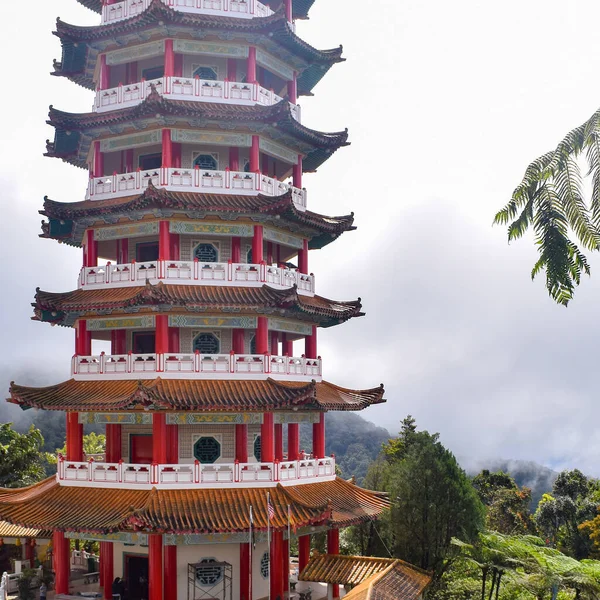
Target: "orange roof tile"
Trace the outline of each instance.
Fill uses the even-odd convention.
[[[334,301],[318,296],[312,297],[298,294],[295,287],[283,290],[277,290],[266,285],[259,287],[197,286],[165,284],[161,282],[156,285],[129,287],[118,287],[92,290],[82,289],[61,293],[47,292],[36,289],[34,308],[37,319],[68,325],[81,313],[94,314],[99,310],[115,313],[131,307],[159,306],[164,310],[183,309],[195,312],[199,310],[212,311],[234,310],[262,314],[285,311],[288,316],[307,319],[325,327],[343,322],[353,317],[362,316],[360,298],[356,301],[342,302]]]
[[[397,561],[392,559],[374,557],[351,556],[324,554],[318,554],[313,556],[298,578],[302,581],[317,582],[345,585],[357,585],[369,578],[387,569]]]
[[[112,532],[132,530],[152,532],[189,533],[243,532],[249,529],[249,506],[253,507],[253,524],[258,531],[267,528],[267,490],[252,488],[164,490],[135,490],[61,486],[53,477],[35,485],[7,495],[0,489],[0,519],[25,527],[72,531]],[[287,507],[290,506],[290,521],[293,528],[324,522],[338,526],[360,522],[364,517],[363,505],[368,504],[368,511],[373,519],[389,506],[388,502],[376,493],[363,490],[338,479],[332,482],[308,484],[291,488],[279,485],[268,490],[276,513],[269,523],[274,529],[287,529]],[[349,522],[351,504],[356,514]],[[344,503],[344,512],[340,514],[337,505]]]
[[[48,530],[37,529],[31,528],[23,527],[2,521],[0,521],[0,538],[21,538],[25,537],[43,539],[48,539],[52,537],[52,532]]]
[[[145,381],[77,381],[72,379],[52,386],[36,388],[11,384],[9,401],[22,406],[53,410],[82,411],[112,411],[124,409],[139,410],[143,406],[169,410],[196,410],[222,412],[237,411],[258,411],[282,409],[297,407],[309,410],[361,410],[371,405],[384,402],[384,390],[382,386],[368,390],[348,390],[327,382],[318,383],[282,382],[270,379],[262,380],[175,380],[158,378]]]

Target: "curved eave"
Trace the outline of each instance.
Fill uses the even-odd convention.
[[[313,5],[316,0],[293,0],[293,19],[308,19],[308,14]],[[98,14],[101,14],[102,10],[102,0],[77,0],[80,4]],[[273,7],[282,4],[275,1],[271,2],[267,0],[266,3]]]
[[[157,378],[145,381],[77,381],[73,379],[51,386],[36,388],[11,383],[8,401],[24,409],[35,408],[47,410],[90,412],[139,411],[150,407],[155,410],[219,412],[262,412],[266,410],[341,411],[360,411],[372,405],[385,402],[383,386],[366,390],[349,390],[328,382],[312,383],[285,382],[272,380],[177,380]]]
[[[209,129],[222,123],[234,124],[251,131],[259,126],[267,125],[273,138],[280,137],[283,131],[304,153],[303,172],[313,172],[338,149],[348,144],[348,130],[328,133],[316,131],[301,124],[293,117],[289,103],[285,99],[272,106],[240,106],[212,103],[190,102],[167,99],[154,91],[143,102],[134,107],[103,113],[69,113],[50,107],[48,124],[55,127],[55,143],[47,142],[46,156],[58,157],[76,166],[85,168],[92,136],[104,135],[113,127],[126,127],[136,121],[144,120],[153,121],[156,127],[160,125],[157,121],[160,117],[171,120],[175,118],[184,122],[189,119],[202,120]]]
[[[82,531],[106,534],[126,531],[191,534],[247,532],[251,526],[248,505],[253,507],[253,529],[263,531],[269,526],[273,529],[284,531],[290,525],[294,528],[324,523],[336,526],[342,526],[376,518],[389,507],[389,501],[378,494],[352,486],[340,479],[332,481],[285,487],[278,485],[270,490],[273,514],[269,517],[264,488],[232,488],[168,490],[137,490],[64,486],[59,485],[54,477],[33,486],[17,490],[12,494],[0,488],[0,518],[14,525],[63,531]]]
[[[233,35],[243,35],[248,34],[263,35],[307,63],[332,63],[341,60],[342,48],[319,50],[310,45],[295,34],[287,21],[282,5],[272,15],[260,18],[246,19],[209,15],[202,15],[179,12],[167,6],[159,0],[153,0],[145,11],[131,18],[108,24],[96,26],[76,26],[57,19],[55,35],[65,42],[97,42],[114,43],[115,38],[150,30],[159,27],[171,26],[188,27],[196,31],[201,29],[211,33],[227,32]]]
[[[174,285],[161,283],[154,285],[149,284],[138,287],[122,287],[92,290],[80,289],[63,293],[44,292],[37,288],[34,304],[34,319],[61,325],[71,326],[78,317],[96,315],[100,310],[104,314],[119,314],[134,307],[139,310],[150,309],[154,312],[190,311],[208,313],[234,310],[241,313],[252,313],[265,315],[286,313],[289,318],[299,318],[322,327],[328,327],[342,323],[354,317],[363,316],[361,301],[339,302],[320,297],[299,295],[295,287],[284,290],[277,290],[266,285],[259,287],[227,287]]]
[[[68,203],[59,202],[44,198],[44,208],[39,213],[48,217],[48,221],[42,223],[42,237],[59,240],[74,246],[80,246],[84,229],[92,222],[125,217],[136,211],[152,215],[155,210],[167,208],[198,218],[217,215],[223,213],[229,216],[235,214],[242,218],[251,218],[255,220],[264,220],[270,217],[277,221],[277,227],[284,227],[289,223],[296,229],[301,228],[305,235],[309,235],[309,249],[321,248],[335,240],[344,232],[354,230],[354,214],[331,217],[308,211],[300,211],[295,207],[290,191],[276,198],[262,195],[246,196],[211,194],[202,194],[187,192],[174,192],[149,186],[142,194],[117,199]]]

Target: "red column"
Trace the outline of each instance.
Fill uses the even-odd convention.
[[[273,264],[273,243],[271,242],[267,242],[267,255],[266,262],[269,266]]]
[[[274,452],[275,460],[283,461],[283,428],[282,424],[274,424]]]
[[[163,542],[161,534],[149,534],[148,538],[149,548],[149,600],[163,600]]]
[[[264,413],[263,418],[263,422],[261,426],[261,462],[266,463],[270,463],[274,462],[274,418],[273,413]]]
[[[164,71],[164,77],[170,77],[175,75],[175,57],[173,49],[173,40],[168,38],[165,42],[165,53],[164,62],[165,66]]]
[[[98,86],[98,90],[104,90],[110,88],[110,66],[107,65],[106,60],[106,54],[102,54],[100,57],[100,72]]]
[[[296,104],[297,102],[297,73],[294,71],[293,79],[287,82],[288,98],[289,102]]]
[[[127,353],[126,344],[126,329],[115,329],[111,331],[111,355],[122,355]]]
[[[251,144],[250,153],[250,164],[249,169],[251,173],[255,173],[260,171],[260,158],[259,139],[259,135],[253,135]]]
[[[237,82],[237,60],[233,58],[227,58],[227,80],[231,82]]]
[[[298,155],[298,163],[295,165],[293,165],[293,186],[299,189],[302,189],[302,185],[303,159],[302,155]]]
[[[173,146],[171,136],[171,129],[162,129],[162,167],[169,168],[173,167]]]
[[[166,354],[169,350],[169,338],[168,315],[156,315],[156,322],[155,345],[155,350],[157,354]]]
[[[35,568],[35,538],[26,538],[25,545],[25,559],[29,561],[31,568]]]
[[[256,83],[256,73],[257,69],[256,56],[256,47],[251,46],[249,49],[249,53],[247,61],[247,74],[246,81],[249,83]]]
[[[246,424],[235,424],[235,458],[238,462],[243,463],[248,463],[248,428]]]
[[[306,357],[314,359],[318,357],[317,348],[317,327],[313,325],[312,330],[312,335],[306,336],[305,341],[305,353]]]
[[[91,355],[91,332],[87,332],[87,323],[86,319],[79,319],[76,324],[75,335],[76,335],[75,348],[75,353],[80,356],[87,356]]]
[[[231,259],[232,263],[241,263],[241,237],[232,237],[231,244]]]
[[[167,441],[167,464],[178,464],[179,460],[178,425],[177,424],[173,425],[166,425]]]
[[[325,413],[321,412],[320,415],[320,419],[318,423],[313,423],[313,452],[314,458],[320,459],[325,457]]]
[[[268,353],[268,319],[265,317],[258,317],[258,326],[256,330],[256,350],[257,354],[263,354]]]
[[[303,249],[299,251],[298,256],[298,265],[300,273],[308,274],[308,240],[303,238]]]
[[[153,440],[153,462],[159,464],[168,464],[167,457],[167,434],[166,415],[163,413],[153,413],[153,426],[152,430]]]
[[[254,233],[252,243],[252,262],[255,264],[259,264],[263,262],[263,225],[254,225]]]
[[[92,168],[92,177],[104,177],[104,155],[100,148],[100,141],[94,141],[93,163]]]
[[[182,143],[172,143],[173,165],[173,167],[177,168],[181,168],[182,147]]]
[[[305,535],[303,536],[299,536],[298,540],[299,550],[299,572],[301,573],[304,569],[308,563],[310,558],[311,535]]]
[[[272,355],[277,356],[279,355],[279,332],[273,330],[270,334],[270,351]]]
[[[292,0],[284,0],[286,18],[288,22],[292,22],[293,21]]]
[[[267,175],[269,174],[269,156],[265,154],[262,155],[261,164],[261,172]]]
[[[54,568],[55,572],[55,594],[69,594],[69,588],[70,558],[69,554],[70,546],[69,540],[65,538],[63,531],[54,531],[53,536]]]
[[[114,548],[112,542],[101,542],[103,549],[101,560],[101,567],[104,573],[104,592],[103,596],[105,600],[112,600],[112,583],[114,579]]]
[[[111,463],[118,463],[122,458],[122,426],[119,424],[106,424],[106,462]]]
[[[240,171],[239,158],[239,147],[229,147],[229,169],[232,171]]]
[[[282,579],[283,589],[284,595],[288,590],[288,583],[290,571],[289,558],[289,539],[282,539],[281,559],[282,569]]]
[[[98,243],[96,239],[95,241],[94,230],[92,229],[87,229],[85,236],[84,261],[84,267],[94,267],[98,265]]]
[[[180,331],[178,327],[168,327],[168,353],[180,353]]]
[[[251,590],[250,551],[249,544],[247,543],[240,543],[240,600],[251,600],[252,597]]]
[[[136,60],[132,62],[127,64],[126,67],[126,71],[125,82],[127,85],[132,84],[137,82],[138,64]]]
[[[280,531],[273,531],[272,535],[270,553],[271,551],[271,559],[270,563],[271,573],[270,581],[271,585],[271,597],[275,600],[279,598],[283,600],[284,586],[283,581],[284,579],[282,571],[283,562],[282,560],[283,538],[283,533]]]
[[[182,77],[183,73],[183,55],[181,54],[175,54],[174,57],[174,73],[175,77]]]
[[[327,532],[327,554],[339,554],[340,549],[339,538],[339,529],[329,529]],[[333,598],[336,599],[340,597],[339,585],[333,583]]]
[[[129,239],[121,239],[117,241],[117,264],[125,264],[129,263]]]
[[[169,227],[169,221],[159,221],[159,260],[171,260],[170,251],[171,247]]]
[[[171,233],[170,236],[169,252],[169,256],[170,260],[176,261],[180,260],[180,235],[178,234]]]
[[[67,412],[67,418],[66,447],[67,460],[71,461],[82,462],[83,460],[83,444],[82,427],[79,425],[77,412]]]
[[[288,461],[295,461],[299,459],[299,427],[298,423],[289,423],[288,426],[288,455],[287,457]]]
[[[283,334],[282,341],[282,355],[293,356],[294,351],[293,346],[293,340],[288,340],[286,334]]]
[[[177,600],[177,546],[164,546],[164,600]]]
[[[244,354],[245,330],[243,329],[232,329],[232,348],[235,354]]]

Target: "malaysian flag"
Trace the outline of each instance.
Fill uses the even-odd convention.
[[[267,495],[267,504],[268,514],[269,520],[273,520],[275,515],[275,511],[270,501],[270,495]]]

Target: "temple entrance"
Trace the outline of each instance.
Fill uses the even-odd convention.
[[[124,575],[127,591],[127,598],[131,600],[148,600],[148,584],[149,576],[148,557],[146,556],[124,554]]]
[[[133,464],[151,464],[153,457],[153,451],[152,436],[150,435],[136,434],[138,435],[130,435],[130,462]]]

